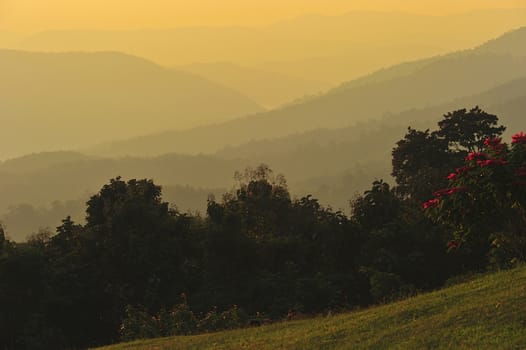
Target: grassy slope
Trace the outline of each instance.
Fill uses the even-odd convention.
[[[144,350],[193,349],[372,349],[437,349],[526,349],[526,267],[516,269],[484,276],[465,283],[431,293],[425,294],[402,301],[357,312],[330,317],[270,325],[270,326],[195,336],[158,339],[118,345],[101,349],[107,350],[130,349]]]

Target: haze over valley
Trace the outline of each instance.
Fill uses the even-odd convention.
[[[477,105],[499,116],[502,123],[515,131],[523,126],[523,109],[526,102],[526,28],[520,28],[461,51],[397,64],[337,85],[325,92],[286,103],[274,109],[266,110],[252,99],[225,85],[198,76],[196,70],[207,69],[206,65],[195,64],[183,69],[164,68],[147,60],[121,53],[41,53],[7,50],[0,51],[0,80],[4,131],[2,157],[11,159],[0,164],[0,208],[5,226],[12,237],[20,239],[41,227],[56,225],[68,210],[78,221],[83,219],[83,202],[110,178],[117,176],[128,178],[152,178],[165,187],[165,197],[181,210],[205,211],[208,194],[219,196],[233,187],[233,172],[264,163],[286,176],[293,194],[312,194],[324,204],[346,212],[349,199],[369,186],[372,179],[390,179],[390,151],[409,126],[432,129],[445,112]],[[216,65],[217,71],[235,80],[245,76],[254,78],[246,87],[253,83],[267,84],[266,79],[274,79],[279,86],[286,79],[225,63]],[[37,222],[22,219],[24,211]],[[293,85],[299,80],[288,80]]]

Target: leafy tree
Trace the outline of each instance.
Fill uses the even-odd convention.
[[[34,246],[26,244],[9,246],[0,260],[0,347],[10,349],[31,349],[62,348],[64,344],[61,332],[47,322],[49,314],[46,309],[42,308],[49,296],[49,283],[46,278],[46,256],[40,246]]]
[[[374,181],[371,190],[365,191],[364,195],[357,198],[351,203],[352,209],[352,216],[361,226],[367,230],[384,226],[386,224],[393,221],[400,215],[401,207],[401,201],[393,192],[388,184],[381,180],[379,181]]]
[[[269,251],[268,247],[285,231],[279,229],[284,226],[290,208],[291,202],[284,178],[280,176],[274,177],[270,168],[263,164],[255,169],[247,168],[244,173],[236,173],[235,178],[238,183],[235,189],[224,196],[222,202],[216,202],[213,198],[209,200],[207,209],[209,228],[204,242],[205,246],[204,268],[206,285],[203,292],[210,296],[206,298],[214,304],[203,305],[199,308],[206,310],[215,305],[224,308],[234,304],[240,304],[245,305],[250,303],[252,289],[255,289],[258,271],[261,266],[268,266],[265,261],[272,260],[272,264],[277,263],[271,259],[267,260]],[[222,298],[213,298],[210,294],[217,294],[218,289]]]
[[[97,259],[100,270],[97,279],[102,283],[101,290],[105,291],[114,311],[106,313],[113,324],[113,330],[120,322],[121,314],[126,304],[143,305],[149,310],[157,310],[164,305],[173,305],[179,294],[188,291],[193,287],[187,283],[197,271],[194,267],[197,257],[192,255],[195,251],[189,236],[192,223],[192,219],[169,208],[169,204],[162,201],[161,188],[149,180],[131,180],[125,182],[118,178],[112,180],[88,201],[86,230],[92,245],[90,255]]]
[[[217,281],[204,289],[221,291],[223,295],[231,295],[230,299],[216,300],[215,305],[225,308],[235,303],[241,305],[250,312],[265,311],[275,315],[286,314],[288,310],[301,308],[305,311],[321,310],[328,305],[366,304],[368,291],[355,263],[360,246],[360,240],[353,230],[353,226],[345,215],[322,207],[317,200],[309,196],[291,201],[284,177],[274,177],[270,169],[264,165],[254,169],[249,169],[242,175],[235,176],[239,183],[234,191],[224,197],[221,203],[210,201],[208,208],[210,227],[205,250],[205,270],[207,283]],[[228,281],[224,277],[224,271],[228,271]]]
[[[455,157],[448,148],[448,141],[439,137],[436,132],[424,131],[419,131],[408,127],[408,131],[404,138],[398,142],[396,147],[392,150],[392,175],[395,179],[398,186],[396,189],[402,196],[411,198],[420,202],[429,196],[437,184],[445,183],[444,176],[455,162]]]
[[[485,112],[477,106],[468,111],[463,109],[448,113],[444,117],[438,124],[439,128],[437,135],[448,142],[450,148],[456,151],[466,150],[470,152],[478,151],[484,148],[484,140],[488,138],[494,138],[502,135],[506,128],[498,125],[498,117],[494,115]]]
[[[440,285],[448,276],[451,270],[450,264],[443,248],[445,243],[442,237],[442,232],[423,216],[420,208],[415,208],[412,200],[405,200],[399,197],[398,193],[387,184],[382,181],[375,181],[371,188],[352,202],[352,218],[358,225],[361,231],[362,241],[359,262],[361,269],[369,278],[373,298],[377,301],[401,294],[406,294],[417,288],[429,288]]]
[[[37,247],[44,248],[49,244],[52,235],[53,235],[49,228],[40,228],[37,232],[32,234],[28,236],[27,241],[29,245]]]

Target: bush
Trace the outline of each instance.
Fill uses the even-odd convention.
[[[243,327],[247,325],[248,319],[248,315],[240,309],[239,309],[237,305],[233,305],[229,310],[222,312],[220,316],[221,320],[221,329],[233,329]]]
[[[125,307],[125,316],[121,323],[120,332],[121,339],[124,341],[130,341],[138,339],[143,339],[159,337],[160,335],[157,319],[149,315],[147,311],[140,307],[136,307],[129,305]]]
[[[159,315],[160,324],[163,336],[180,335],[187,335],[194,334],[197,330],[197,319],[187,303],[185,296],[183,294],[183,302],[177,305],[169,312],[162,310]]]
[[[183,301],[179,304],[175,306],[169,311],[163,308],[159,312],[156,316],[151,316],[142,307],[135,307],[128,305],[125,310],[125,316],[122,321],[120,330],[121,340],[128,341],[165,336],[188,335],[194,334],[198,332],[211,332],[244,327],[248,324],[249,319],[247,314],[235,305],[223,312],[219,313],[217,307],[215,307],[205,315],[202,319],[198,320],[188,305],[185,297],[183,294]]]
[[[385,272],[370,269],[366,272],[369,275],[370,291],[373,301],[377,303],[382,302],[387,302],[395,300],[415,294],[415,287],[404,282],[401,277],[393,273]]]

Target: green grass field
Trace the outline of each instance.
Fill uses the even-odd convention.
[[[101,348],[105,350],[135,349],[140,350],[205,349],[382,349],[526,349],[526,267],[478,277],[470,281],[434,292],[420,295],[399,302],[350,313],[307,320],[273,324],[268,326],[194,336],[175,337],[140,341]]]

